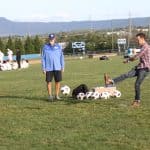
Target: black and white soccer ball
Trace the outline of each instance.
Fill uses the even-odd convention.
[[[117,90],[116,89],[113,93],[113,97],[119,98],[120,96],[121,98],[121,92]]]
[[[79,92],[76,98],[79,100],[84,100],[86,96],[85,94],[81,92],[80,94]]]
[[[100,98],[100,93],[96,91],[94,92],[93,92],[91,97],[93,98],[91,99],[95,99],[95,100]]]
[[[108,92],[103,92],[100,94],[100,98],[105,99],[109,99],[110,97],[110,93]]]
[[[71,90],[69,86],[65,85],[63,86],[62,86],[60,90],[62,94],[67,96],[68,95],[69,95]]]
[[[85,95],[86,99],[88,99],[92,98],[92,96],[93,92],[91,91],[87,92]]]

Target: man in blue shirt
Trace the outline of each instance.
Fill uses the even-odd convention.
[[[47,90],[48,90],[49,98],[50,101],[53,100],[52,92],[51,87],[51,83],[54,76],[55,84],[55,99],[60,99],[59,95],[60,89],[60,82],[62,79],[62,73],[64,70],[64,57],[62,49],[60,45],[56,43],[55,44],[56,38],[55,34],[49,34],[49,43],[48,43],[43,46],[42,53],[42,69],[44,74],[46,74]]]

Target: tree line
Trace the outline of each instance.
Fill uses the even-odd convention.
[[[43,43],[42,39],[37,35],[33,37],[29,36],[25,37],[16,37],[12,36],[6,37],[0,37],[0,49],[5,55],[7,54],[7,50],[8,48],[12,50],[15,55],[17,49],[19,49],[21,52],[21,54],[27,54],[40,53],[41,47]]]
[[[126,38],[127,40],[127,35],[107,34],[107,32],[105,31],[95,31],[91,32],[87,31],[83,31],[81,32],[63,32],[57,33],[56,38],[57,36],[57,42],[63,42],[67,43],[67,44],[64,50],[64,53],[72,53],[72,42],[78,42],[82,41],[86,43],[86,48],[85,46],[86,51],[95,52],[103,52],[105,51],[110,52],[117,49],[117,39],[120,38]],[[11,49],[14,53],[15,55],[16,50],[19,49],[20,49],[22,54],[31,54],[40,53],[43,45],[46,42],[48,42],[48,38],[47,40],[48,35],[38,35],[34,36],[17,37],[13,36],[5,37],[0,37],[0,50],[6,54],[7,52],[7,48]]]
[[[64,52],[68,53],[72,53],[72,42],[78,42],[82,41],[85,42],[86,46],[85,47],[86,52],[111,52],[117,49],[117,38],[119,38],[118,35],[114,34],[112,38],[112,35],[108,35],[106,31],[96,31],[94,32],[81,32],[75,33],[77,32],[69,33],[61,33],[59,36],[59,41],[67,41],[68,44],[67,45],[64,51]]]

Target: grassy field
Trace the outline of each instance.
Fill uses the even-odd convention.
[[[45,81],[45,77],[42,73],[40,64],[33,64],[28,69],[12,71],[0,72],[0,150],[149,150],[150,148],[150,75],[144,81],[141,88],[142,92],[142,104],[140,108],[132,108],[131,103],[134,97],[134,83],[135,79],[128,79],[116,86],[122,93],[122,97],[117,99],[113,98],[106,100],[94,100],[76,101],[68,97],[63,97],[63,100],[54,102],[47,102],[47,95]],[[87,84],[89,88],[96,86],[104,86],[103,75],[106,71],[108,73],[113,77],[119,75],[127,71],[134,66],[134,63],[122,64],[122,57],[113,57],[108,61],[101,61],[97,59],[70,60],[66,61],[66,66],[63,78],[62,85],[68,85],[72,89],[82,83]]]

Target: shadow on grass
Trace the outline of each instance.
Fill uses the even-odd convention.
[[[64,97],[64,100],[63,101],[68,105],[82,103],[89,103],[93,100],[78,100],[71,97]]]
[[[123,99],[124,98],[119,99],[119,101],[115,100],[117,99],[105,100],[104,99],[94,100],[90,99],[80,100],[75,99],[70,96],[64,97],[63,96],[61,100],[48,101],[48,98],[45,96],[40,96],[42,97],[36,96],[20,96],[22,95],[18,96],[5,95],[1,96],[0,97],[0,101],[3,100],[3,101],[6,100],[14,100],[19,102],[19,101],[23,100],[25,102],[27,100],[29,100],[36,103],[38,101],[44,102],[51,105],[68,105],[85,104],[90,104],[95,103],[93,104],[100,105],[100,103],[103,107],[104,105],[108,107],[108,108],[112,107],[116,109],[121,108],[127,108],[128,106],[128,102]],[[36,107],[29,106],[31,107],[26,107],[26,109],[41,109],[41,107],[39,106],[34,106]]]
[[[29,100],[36,101],[36,100],[40,101],[44,101],[50,103],[65,102],[65,105],[68,105],[80,103],[89,103],[92,101],[90,100],[81,100],[83,101],[75,99],[71,97],[63,97],[61,98],[63,99],[59,100],[48,101],[48,97],[42,96],[44,97],[34,96],[29,97],[31,96],[20,96],[22,95],[19,96],[15,95],[17,96],[12,95],[14,96],[10,95],[2,95],[1,97],[0,95],[0,100],[4,99],[11,100],[15,99],[18,100],[19,99],[20,100],[24,99],[22,100]]]
[[[45,97],[35,97],[23,96],[20,95],[20,96],[15,95],[17,96],[12,95],[14,96],[10,95],[2,95],[4,96],[0,96],[0,100],[1,98],[6,99],[18,99],[31,100],[36,100],[47,101],[47,98]]]

